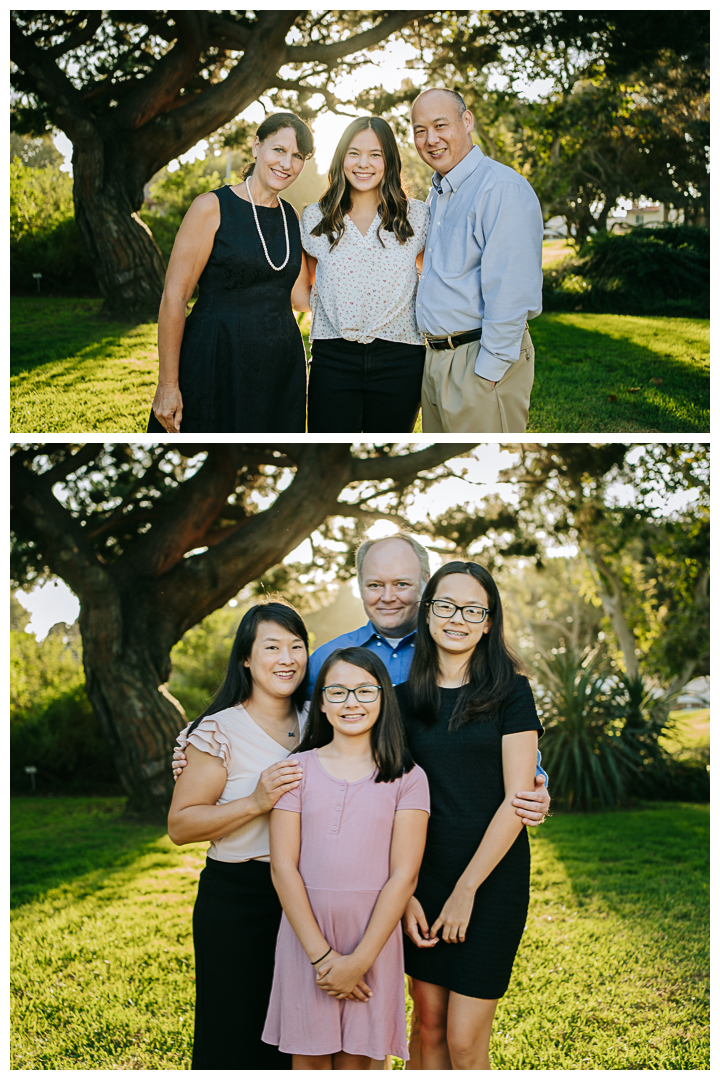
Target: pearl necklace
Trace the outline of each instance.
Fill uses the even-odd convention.
[[[289,261],[290,249],[287,222],[282,201],[278,195],[278,199],[282,214],[285,234],[286,246],[286,254],[285,259],[281,266],[275,266],[270,258],[265,241],[260,227],[255,204],[250,190],[249,177],[246,177],[246,188],[252,208],[257,231],[260,238],[266,259],[271,268],[278,272],[283,270]]]

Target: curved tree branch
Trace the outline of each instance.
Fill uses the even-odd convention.
[[[331,64],[347,56],[378,44],[393,33],[419,18],[427,15],[428,11],[398,11],[384,19],[376,26],[338,42],[325,44],[295,45],[287,47],[285,59],[286,63],[302,63],[312,61],[319,61],[325,64]]]

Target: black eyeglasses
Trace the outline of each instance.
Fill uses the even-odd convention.
[[[435,600],[427,602],[437,617],[442,618],[450,618],[459,610],[465,622],[478,624],[484,622],[489,613],[489,609],[475,605],[470,605],[460,606],[444,600]]]
[[[350,689],[337,685],[326,686],[322,688],[324,694],[327,700],[332,703],[344,703],[348,698],[350,694],[353,694],[359,703],[370,703],[376,700],[382,688],[378,685],[374,684],[369,684]]]

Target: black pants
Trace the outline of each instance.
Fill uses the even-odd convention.
[[[193,917],[196,981],[195,1032],[192,1065],[193,1070],[251,1070],[292,1069],[292,1057],[279,1052],[277,1048],[261,1041],[272,985],[276,941],[282,910],[271,880],[270,864],[255,861],[226,863],[208,858],[200,877]]]
[[[339,339],[318,339],[313,342],[308,393],[308,430],[312,433],[413,431],[420,403],[425,351],[425,346],[377,340],[364,344]]]

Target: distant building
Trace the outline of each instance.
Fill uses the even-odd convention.
[[[615,207],[607,217],[607,229],[612,232],[622,232],[638,226],[652,227],[666,223],[681,224],[684,219],[684,212],[667,206],[661,203],[643,204],[634,200],[629,208]]]
[[[687,683],[680,694],[677,699],[677,703],[680,708],[694,709],[708,707],[710,703],[710,680],[705,675],[694,679]]]
[[[556,216],[547,220],[544,226],[543,239],[555,239],[566,238],[568,234],[568,228],[565,218],[561,216]]]

